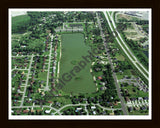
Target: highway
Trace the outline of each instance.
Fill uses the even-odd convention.
[[[149,79],[147,75],[149,74],[149,73],[137,59],[130,50],[126,44],[123,40],[121,36],[117,30],[113,19],[109,14],[108,11],[107,13],[105,11],[103,12],[105,16],[110,28],[113,33],[113,34],[115,37],[118,43],[124,52],[130,60],[139,71],[147,80]],[[111,26],[111,22],[110,22],[109,18],[110,16],[111,21],[112,21],[114,28]],[[118,36],[120,38],[118,39],[115,33],[115,30]],[[139,68],[141,67],[145,72],[145,73]],[[107,14],[108,13],[109,17],[108,18]],[[135,61],[132,59],[133,57],[135,60]],[[126,47],[127,51],[125,50]],[[125,47],[125,48],[123,47],[124,45]],[[130,56],[129,54],[130,52]]]
[[[111,17],[110,14],[108,13],[112,21],[114,28],[115,29],[120,39],[121,39],[122,43],[125,45],[126,48],[126,47],[130,54],[133,56],[133,58],[135,58],[136,61],[137,61],[137,63],[139,63],[140,66],[143,68],[143,70],[145,70],[146,73],[148,73],[148,71],[144,67],[137,59],[128,47],[121,37],[121,36],[117,30],[116,27],[114,20],[113,20],[113,15]],[[112,14],[113,14],[113,13]]]

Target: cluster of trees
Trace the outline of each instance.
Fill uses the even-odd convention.
[[[140,47],[139,46],[137,41],[134,41],[130,39],[127,39],[127,38],[124,33],[123,30],[123,28],[125,29],[126,27],[127,26],[123,27],[121,27],[125,24],[119,23],[118,22],[118,26],[122,26],[120,27],[118,27],[120,32],[121,32],[122,35],[124,40],[126,41],[124,42],[128,42],[127,43],[134,53],[138,58],[142,64],[146,66],[148,69],[148,59],[143,52],[143,49]]]
[[[112,74],[112,70],[110,64],[107,64],[105,67],[106,71],[103,71],[104,78],[103,76],[102,82],[108,81],[107,82],[107,84],[105,85],[107,88],[104,93],[97,96],[92,97],[88,97],[87,100],[89,103],[94,102],[92,103],[97,103],[99,100],[99,102],[102,106],[109,107],[109,104],[106,102],[110,102],[119,101],[119,99],[117,95],[116,89],[114,81]],[[101,24],[103,29],[103,31],[104,33],[109,35],[108,37],[107,35],[106,41],[109,42],[113,42],[114,39],[113,36],[112,32],[110,30],[104,15],[102,12],[97,13],[99,14],[102,19],[104,19],[103,23]],[[101,69],[103,67],[100,65],[98,65],[93,67],[95,71],[97,68]],[[98,30],[94,31],[97,32],[97,31]],[[107,29],[107,33],[106,31]],[[98,34],[100,34],[99,32]],[[98,70],[100,71],[102,70]]]
[[[76,108],[75,107],[71,107],[66,110],[64,110],[62,115],[86,115],[87,114],[83,109],[79,110],[76,112]],[[81,107],[82,106],[78,107],[81,108]]]
[[[122,95],[123,97],[127,97],[126,96],[130,97],[130,93],[127,92],[129,91],[123,88],[121,89]]]
[[[143,38],[142,38],[138,41],[141,43],[145,43],[143,42],[147,41],[147,37]]]
[[[103,112],[103,109],[98,106],[94,106],[97,107],[95,109],[91,109],[91,106],[93,105],[90,104],[86,106],[89,113],[89,115],[93,115],[93,111],[97,112],[96,113],[96,115],[100,115],[103,114],[104,110]],[[105,115],[109,115],[109,111],[105,110]]]
[[[38,23],[41,23],[43,17],[49,17],[54,15],[57,17],[53,18],[56,20],[61,19],[59,20],[63,20],[63,17],[61,16],[62,12],[34,12],[31,11],[27,12],[28,16],[30,16],[31,18],[31,24],[34,25]]]
[[[118,68],[115,69],[115,72],[118,72],[120,70],[124,72],[124,70],[131,69],[132,69],[132,66],[126,61],[117,61],[118,63]]]
[[[101,105],[107,107],[111,106],[110,105],[109,103],[113,103],[114,102],[119,101],[119,98],[118,98],[116,89],[114,81],[112,74],[112,72],[111,65],[109,64],[105,65],[104,68],[107,70],[103,71],[103,80],[102,78],[101,82],[107,82],[107,84],[105,84],[106,89],[107,88],[104,92],[104,93],[96,95],[96,93],[94,97],[90,97],[90,95],[87,99],[88,103],[95,103],[95,104],[99,102],[100,104]],[[102,67],[101,65],[98,65],[93,67],[95,69],[93,70],[99,69],[103,68]],[[102,70],[98,70],[100,71]]]
[[[90,21],[94,21],[95,23],[96,19],[93,17],[95,17],[95,13],[91,12],[79,12],[79,14],[74,16],[76,17],[75,18],[80,21],[84,21],[85,19],[88,23]]]
[[[123,17],[121,18],[120,19],[119,17],[118,22],[124,23],[122,22],[132,22],[145,23],[143,21],[141,22],[142,21],[137,18],[133,17],[130,18],[132,19],[127,19]]]
[[[96,28],[92,30],[94,35],[99,36],[100,34],[100,29],[98,28]]]
[[[121,23],[118,24],[123,24],[123,22],[128,22],[128,21],[133,22],[134,22],[139,25],[142,25],[143,30],[144,30],[147,34],[149,30],[148,23],[149,25],[149,21],[147,20],[139,20],[135,18],[134,20],[134,18],[130,20],[124,19],[126,18],[122,18],[117,20]],[[126,24],[127,23],[125,23],[125,24]]]
[[[75,104],[82,103],[83,102],[83,98],[84,98],[86,97],[82,94],[78,95],[80,96],[73,96],[71,99],[72,103]]]
[[[69,24],[70,27],[82,27],[82,24]]]
[[[120,32],[122,32],[127,29],[127,24],[125,23],[118,23],[117,26],[117,30]],[[131,24],[131,23],[130,22],[130,24]]]
[[[12,45],[13,49],[12,52],[22,52],[26,53],[35,52],[41,54],[43,49],[44,49],[44,45],[42,41],[36,40],[35,39],[32,43],[32,41],[30,42],[26,41],[24,44],[24,40],[21,44],[21,40],[19,43],[13,43]],[[26,46],[22,48],[21,45],[24,46],[22,45]]]
[[[40,56],[36,57],[35,61],[36,65],[36,69],[42,69],[43,65],[43,61],[44,57]]]
[[[149,21],[147,20],[138,20],[137,19],[136,24],[140,25],[149,24]]]
[[[62,21],[63,22],[67,20],[62,16],[62,12],[27,12],[28,16],[30,16],[31,21],[30,23],[30,27],[28,27],[28,30],[33,32],[31,34],[30,36],[33,38],[40,38],[40,36],[39,35],[43,33],[46,33],[46,30],[51,30],[52,33],[55,32],[54,29],[55,28],[62,25]],[[54,19],[53,17],[54,15]]]
[[[97,13],[99,14],[100,18],[104,19],[103,20],[103,23],[102,21],[101,25],[103,29],[104,30],[102,30],[105,35],[107,35],[105,39],[106,39],[106,42],[112,42],[110,43],[114,42],[114,37],[112,31],[111,31],[106,19],[104,13],[102,12]]]
[[[104,67],[108,70],[104,71],[103,72],[105,77],[104,81],[107,81],[107,84],[105,85],[107,88],[103,94],[101,95],[102,99],[106,99],[104,101],[100,102],[101,105],[106,106],[107,106],[106,100],[108,102],[120,101],[119,100],[118,96],[117,98],[117,93],[114,81],[112,74],[112,70],[110,64],[108,64]]]
[[[121,112],[122,114],[122,110],[115,110],[114,113],[116,115],[122,115]]]
[[[149,25],[147,24],[143,25],[142,24],[142,28],[148,35],[149,31]]]
[[[122,22],[128,22],[128,20],[124,18],[120,18],[122,19],[118,19],[118,22],[124,23]]]
[[[44,48],[45,47],[44,42],[45,39],[41,37],[40,39],[32,39],[32,34],[30,35],[26,35],[22,37],[21,37],[19,41],[13,41],[12,44],[12,52],[21,52],[26,53],[35,52],[41,54],[42,54],[42,51]],[[39,37],[39,35],[36,36]]]

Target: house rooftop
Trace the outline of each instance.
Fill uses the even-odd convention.
[[[97,78],[100,80],[104,79],[100,76]]]
[[[23,110],[23,113],[28,113],[30,111],[28,110]]]
[[[110,114],[110,115],[114,115],[114,112],[113,112],[111,113]]]

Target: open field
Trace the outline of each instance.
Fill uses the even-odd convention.
[[[131,39],[137,41],[138,41],[142,38],[145,38],[145,33],[143,33],[139,30],[140,26],[141,25],[138,25],[132,22],[130,26],[127,26],[127,30],[124,30],[125,36],[126,34],[127,39]]]
[[[74,66],[78,66],[78,64],[82,59],[83,61],[82,56],[85,56],[89,54],[87,52],[90,48],[84,44],[84,35],[79,33],[75,33],[77,34],[63,34],[62,37],[62,56],[60,66],[60,77],[62,77],[63,73],[67,73],[69,74],[71,70],[72,70]],[[69,93],[73,92],[74,93],[91,93],[95,91],[95,85],[93,82],[93,80],[92,75],[91,75],[89,70],[90,70],[91,63],[88,63],[85,67],[84,69],[83,69],[78,73],[73,76],[71,81],[70,82],[66,82],[66,84],[63,89],[65,91]]]
[[[25,31],[27,27],[30,22],[30,16],[26,15],[22,15],[18,16],[12,17],[12,32],[15,33],[17,32],[20,33]]]
[[[142,111],[132,111],[134,112],[130,112],[129,115],[148,115],[148,111],[147,113]]]
[[[124,21],[129,22],[139,20],[139,18],[132,16],[131,16],[124,14],[117,14],[117,20],[120,21]]]
[[[129,91],[128,92],[130,95],[130,97],[136,97],[134,98],[143,97],[148,97],[148,93],[146,93],[137,89],[138,88],[131,85],[130,85],[126,87],[123,87],[124,91],[125,89]],[[134,90],[136,91],[133,91]]]
[[[31,18],[27,15],[19,15],[21,16],[12,17],[12,25],[13,27],[19,25],[19,23],[25,23],[29,21],[30,19]]]
[[[47,77],[47,72],[39,72],[38,74],[38,78],[41,80],[46,81]]]
[[[130,76],[135,74],[132,73],[132,70],[126,70],[122,73],[119,73],[121,72],[116,73],[118,80],[121,79],[122,79],[126,76]]]
[[[117,60],[121,61],[125,61],[125,57],[123,55],[119,54],[116,55]]]
[[[134,58],[126,47],[120,39],[120,37],[118,35],[117,38],[121,43],[122,46],[130,57],[134,62],[135,60],[135,58]],[[148,77],[148,73],[144,71],[144,70],[136,61],[136,64],[141,71],[142,69],[142,71],[146,76],[147,77]],[[109,17],[110,22],[111,20],[109,14],[107,13],[106,12],[108,19]],[[111,24],[112,29],[114,29],[112,21]],[[114,31],[115,33],[117,32],[115,31]],[[146,78],[145,79],[148,81]]]

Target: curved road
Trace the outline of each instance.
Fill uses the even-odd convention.
[[[143,70],[145,70],[145,71],[147,74],[150,73],[144,67],[137,59],[134,55],[130,50],[124,41],[123,41],[123,39],[121,38],[121,36],[117,30],[116,27],[114,20],[113,20],[113,15],[111,17],[110,14],[108,13],[112,21],[114,28],[116,31],[118,35],[125,46],[132,56],[132,57],[134,57],[138,64],[139,63],[140,66],[143,68]],[[113,13],[112,13],[113,14]]]
[[[144,69],[147,74],[148,74],[148,71],[139,63],[141,62],[138,62],[137,58],[133,55],[125,43],[122,39],[119,33],[116,29],[116,27],[112,17],[110,17],[112,21],[114,28],[112,28],[111,24],[107,15],[105,11],[103,12],[106,18],[110,28],[113,33],[113,34],[115,37],[118,43],[122,49],[128,57],[138,70],[142,73],[144,77],[148,80],[148,76],[146,76],[136,63],[137,63]],[[117,31],[118,36],[121,40],[123,44],[124,44],[126,48],[131,54],[133,58],[135,58],[136,61],[133,61],[133,60],[123,47],[118,38],[117,38],[115,33],[113,29],[115,29],[116,33]]]
[[[57,109],[53,107],[44,105],[43,107],[45,107],[55,110],[57,114],[58,113],[60,116],[61,114],[61,112],[60,111],[66,107],[75,106],[81,106],[79,105],[83,106],[87,107],[85,106],[90,104],[87,103],[85,104],[68,104],[64,106],[59,109]],[[94,104],[92,105],[96,105],[102,108],[102,109],[109,110],[121,110],[121,108],[108,108],[104,107],[99,104]],[[41,107],[39,106],[14,106],[11,108],[30,108],[28,107],[32,108]],[[85,107],[86,112],[88,113],[87,109]]]

